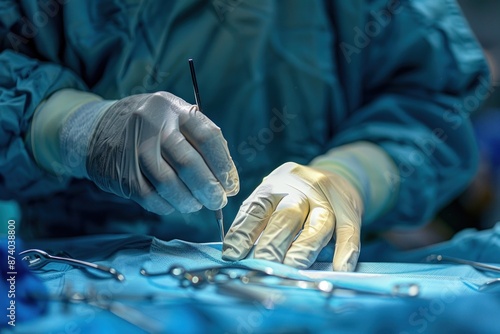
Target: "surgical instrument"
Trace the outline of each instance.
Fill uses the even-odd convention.
[[[496,266],[483,263],[475,261],[468,260],[436,254],[431,254],[426,259],[427,262],[446,262],[458,264],[462,264],[471,266],[476,269],[482,271],[488,271],[493,272],[500,273],[500,266]]]
[[[201,287],[207,284],[212,284],[225,282],[232,279],[237,279],[242,275],[241,271],[249,272],[248,271],[260,272],[267,275],[272,275],[272,269],[270,270],[263,269],[262,271],[252,269],[244,265],[232,264],[232,265],[201,268],[190,270],[185,269],[183,266],[177,265],[173,265],[166,271],[154,272],[149,272],[143,268],[140,271],[141,275],[149,277],[168,275],[177,279],[182,287],[194,287],[196,288]]]
[[[479,291],[486,292],[497,292],[497,294],[500,290],[500,278],[495,278],[481,284],[477,285]]]
[[[133,325],[147,333],[162,333],[162,323],[156,319],[150,317],[140,309],[129,306],[123,302],[128,300],[137,301],[143,301],[150,302],[154,299],[149,295],[141,296],[143,295],[132,296],[117,294],[103,294],[96,290],[95,286],[90,286],[86,288],[86,292],[80,292],[73,290],[70,284],[66,284],[63,289],[61,294],[32,293],[28,292],[27,295],[31,300],[39,300],[61,302],[64,313],[68,313],[70,304],[83,304],[101,309],[106,310],[125,321]]]
[[[201,100],[200,99],[199,92],[194,65],[193,59],[189,59],[188,61],[189,63],[194,93],[196,103],[199,111],[202,112]],[[222,209],[219,209],[215,211],[215,213],[217,222],[220,232],[220,236],[222,242],[224,239],[224,233],[223,216]]]
[[[29,249],[19,253],[19,255],[23,256],[23,260],[27,262],[29,268],[34,269],[39,269],[51,262],[55,262],[62,263],[77,267],[94,269],[99,271],[104,272],[110,275],[114,278],[119,281],[125,281],[125,276],[113,268],[93,263],[65,257],[53,256],[42,250],[36,249]]]
[[[220,285],[230,282],[240,282],[245,285],[258,285],[270,288],[274,288],[278,287],[282,288],[287,287],[318,291],[329,296],[337,292],[344,292],[344,294],[361,294],[376,295],[394,297],[413,297],[418,296],[420,289],[418,284],[410,283],[394,284],[390,292],[371,291],[367,289],[346,287],[334,284],[326,280],[322,280],[310,279],[306,277],[302,278],[294,278],[279,274],[269,267],[265,267],[261,269],[256,269],[240,264],[234,264],[229,265],[209,267],[197,269],[189,270],[179,265],[173,265],[167,271],[154,273],[148,272],[144,268],[139,272],[144,276],[153,277],[155,276],[168,275],[179,280],[180,287],[188,288],[186,287],[200,288],[210,284]]]
[[[397,283],[392,286],[390,291],[376,291],[365,288],[359,288],[347,287],[335,284],[327,280],[307,280],[288,278],[279,278],[274,281],[269,281],[267,277],[259,275],[246,275],[239,278],[243,284],[254,284],[269,287],[275,285],[281,287],[297,288],[307,290],[319,291],[328,297],[335,295],[343,296],[362,295],[375,295],[385,297],[415,297],[419,295],[420,291],[420,286],[415,283]]]

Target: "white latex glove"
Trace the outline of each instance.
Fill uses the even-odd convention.
[[[168,214],[175,210],[185,213],[199,210],[204,206],[211,210],[221,209],[227,202],[227,196],[234,195],[240,190],[237,172],[220,129],[194,106],[167,92],[136,95],[116,101],[103,101],[94,95],[70,90],[56,92],[37,112],[33,121],[31,135],[32,151],[39,164],[56,174],[67,173],[74,177],[86,177],[93,181],[103,190],[135,201],[149,211],[159,214]],[[52,146],[38,144],[37,137],[54,132]],[[59,117],[61,106],[72,105],[71,110],[66,110],[63,117]]]
[[[356,266],[360,250],[360,235],[363,211],[368,208],[370,212],[364,220],[371,221],[389,208],[396,193],[394,186],[387,182],[382,173],[396,173],[397,170],[392,161],[380,148],[368,143],[358,143],[334,150],[312,162],[312,166],[305,166],[294,163],[287,163],[279,167],[268,176],[264,180],[242,205],[232,225],[225,238],[223,246],[223,258],[227,260],[237,260],[245,258],[255,244],[254,257],[286,264],[299,268],[308,268],[326,244],[335,236],[335,252],[333,260],[333,269],[337,271],[352,271]]]
[[[351,184],[340,176],[333,173],[293,163],[286,163],[271,173],[243,204],[235,220],[224,241],[223,254],[224,259],[236,260],[245,257],[253,246],[258,237],[262,234],[255,248],[254,257],[279,262],[300,268],[307,268],[312,264],[321,250],[331,239],[335,233],[336,247],[333,263],[334,270],[351,271],[356,265],[360,248],[360,231],[363,206],[360,196]],[[294,240],[300,230],[301,234]]]

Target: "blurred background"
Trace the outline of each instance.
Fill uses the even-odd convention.
[[[475,33],[483,48],[491,69],[493,89],[491,95],[482,108],[473,114],[472,119],[481,155],[480,167],[475,179],[465,193],[440,214],[440,218],[444,220],[455,230],[460,230],[467,227],[475,227],[479,229],[491,228],[500,218],[500,83],[500,0],[460,0],[459,3],[472,29]]]
[[[384,236],[393,244],[402,249],[413,249],[449,239],[458,232],[466,228],[487,229],[500,222],[500,0],[457,0],[463,12],[471,27],[483,48],[491,70],[493,87],[490,95],[485,103],[480,109],[475,111],[471,117],[473,124],[480,152],[480,163],[478,171],[470,186],[455,200],[440,212],[435,219],[426,226],[418,230],[406,231],[394,231]]]
[[[500,72],[500,0],[458,0],[465,16],[483,48],[490,65],[492,76],[493,89],[486,103],[473,114],[472,118],[481,156],[480,166],[476,177],[467,189],[459,197],[440,212],[434,220],[424,227],[418,230],[406,231],[395,231],[384,235],[386,239],[399,248],[404,249],[410,249],[424,246],[449,239],[456,233],[467,228],[486,229],[492,227],[500,218]],[[0,211],[2,218],[13,219],[20,223],[21,213],[14,202],[0,202]],[[6,233],[7,224],[1,223],[0,228],[0,234]]]

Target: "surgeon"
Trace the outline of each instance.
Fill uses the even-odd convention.
[[[248,255],[307,269],[327,243],[334,243],[333,270],[346,271],[354,270],[365,236],[400,226],[413,227],[423,224],[467,185],[475,170],[478,156],[468,116],[489,95],[489,76],[483,55],[454,0],[392,1],[325,1],[246,1],[240,0],[126,1],[98,1],[43,0],[10,2],[0,8],[0,195],[3,200],[16,200],[22,209],[21,233],[24,239],[102,233],[147,233],[158,237],[203,241],[216,241],[217,230],[213,210],[224,208],[226,225],[232,222],[223,244],[223,259],[240,260]],[[187,59],[194,58],[204,111],[195,106]]]

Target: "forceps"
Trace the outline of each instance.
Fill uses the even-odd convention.
[[[447,262],[451,263],[468,265],[478,270],[485,271],[500,273],[500,267],[498,266],[491,265],[484,263],[452,257],[435,254],[427,256],[426,261],[429,262]]]
[[[426,259],[427,262],[445,262],[457,264],[461,264],[468,265],[480,271],[487,271],[491,272],[500,273],[500,266],[496,266],[480,262],[445,256],[436,254],[431,254]],[[498,291],[499,284],[500,282],[500,278],[495,278],[481,284],[471,284],[480,291],[485,292],[494,292]]]
[[[194,93],[196,103],[199,111],[202,112],[201,101],[199,94],[199,91],[194,67],[194,63],[192,59],[187,60],[189,63]],[[224,233],[223,216],[222,209],[220,209],[215,211],[215,214],[218,226],[220,231],[220,236],[222,242],[224,239]]]
[[[499,288],[500,284],[500,278],[497,278],[490,280],[481,284],[477,285],[477,287],[479,291],[490,292],[500,292],[498,288]]]
[[[104,272],[110,275],[114,278],[119,281],[125,281],[125,276],[113,268],[93,263],[65,257],[53,256],[42,250],[36,249],[29,249],[19,253],[28,264],[29,268],[34,269],[39,269],[51,262],[55,262],[67,264],[76,267],[87,268],[94,269],[99,271]]]

